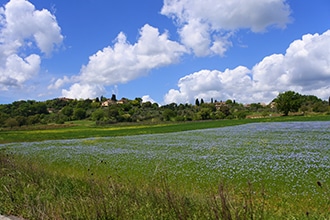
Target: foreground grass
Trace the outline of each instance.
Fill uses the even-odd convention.
[[[89,172],[82,178],[73,178],[66,175],[48,171],[40,164],[10,155],[4,155],[3,152],[0,156],[1,173],[0,214],[17,215],[29,219],[218,219],[222,217],[228,219],[234,215],[246,218],[256,214],[252,212],[252,202],[250,197],[243,198],[241,205],[246,207],[237,209],[232,206],[234,201],[229,199],[228,192],[224,190],[223,185],[220,186],[218,194],[214,194],[204,198],[196,196],[189,196],[182,194],[178,194],[168,183],[165,176],[160,176],[152,181],[144,183],[146,185],[139,185],[124,179],[119,176],[110,176],[105,179],[94,176]]]
[[[330,115],[315,115],[313,116],[299,116],[277,117],[272,117],[252,119],[230,120],[218,120],[172,123],[146,124],[119,124],[107,127],[101,127],[95,126],[89,121],[84,121],[72,122],[64,126],[27,127],[26,129],[14,130],[0,130],[0,143],[25,142],[49,140],[72,139],[76,139],[92,137],[124,136],[129,135],[147,134],[166,133],[200,129],[211,128],[240,125],[249,123],[264,122],[302,121],[330,121]]]
[[[282,178],[271,179],[264,178],[272,175],[272,170],[262,173],[262,181],[250,181],[255,175],[254,170],[248,178],[238,175],[236,179],[229,180],[218,175],[218,181],[213,177],[219,173],[217,169],[201,181],[210,184],[200,185],[197,178],[203,174],[203,164],[189,160],[177,167],[177,160],[172,161],[168,160],[163,164],[156,160],[143,161],[134,154],[122,154],[123,160],[115,160],[119,153],[107,158],[97,152],[72,156],[75,152],[70,143],[54,142],[53,148],[48,148],[47,143],[29,143],[3,145],[0,151],[0,214],[20,216],[29,219],[328,219],[330,203],[329,179],[326,175],[321,179],[313,177],[319,167],[328,168],[327,150],[323,151],[323,161],[312,161],[308,177],[301,169],[296,175],[289,175],[302,160],[295,158],[304,155],[300,150],[295,152],[291,162],[280,164],[285,167]],[[26,131],[9,131],[7,137],[14,137],[16,132],[20,133],[11,141],[30,141],[52,139],[64,139],[87,137],[128,135],[133,134],[160,133],[235,125],[253,122],[278,121],[329,120],[327,115],[317,117],[284,117],[253,120],[211,121],[189,123],[150,125],[124,125],[102,128],[84,125],[46,130],[41,129]],[[256,155],[250,152],[253,146],[260,145],[259,150],[267,151],[272,138],[268,136],[254,136],[254,140],[243,142],[234,141],[243,150],[236,153]],[[211,146],[207,148],[203,138],[201,144],[196,143],[202,150],[194,149],[191,153],[198,156],[214,155],[216,148]],[[108,143],[108,139],[88,139],[79,141],[78,146],[84,149],[94,146],[100,147],[103,142]],[[291,142],[277,149],[277,155],[291,155]],[[54,149],[54,155],[45,150],[38,153],[23,153],[38,145],[43,149]],[[189,178],[182,173],[172,174],[176,171],[183,171],[187,169],[194,169],[198,171],[196,175]],[[189,144],[181,148],[171,148],[167,153],[179,154],[179,150],[189,148]],[[329,139],[324,132],[323,141],[317,139],[314,141],[326,146]],[[138,153],[138,147],[149,150],[148,145],[127,146]],[[60,151],[61,146],[68,150],[72,157],[66,157],[64,151]],[[120,142],[117,148],[121,150],[125,148],[125,142]],[[301,185],[287,185],[296,182],[304,183]],[[294,189],[298,194],[289,193]],[[298,180],[288,180],[293,176]],[[220,147],[222,155],[226,153]],[[116,145],[112,141],[109,146]],[[60,158],[55,158],[58,152]],[[318,151],[311,151],[312,155]],[[238,167],[232,165],[233,170]],[[71,158],[68,162],[65,158]],[[251,167],[259,167],[255,164]],[[227,167],[222,167],[221,171]]]
[[[65,171],[57,172],[47,169],[47,165],[32,159],[10,155],[0,152],[0,159],[1,170],[0,175],[0,214],[15,215],[29,219],[325,219],[329,217],[325,206],[319,207],[310,207],[305,203],[307,198],[286,198],[297,202],[296,207],[303,206],[301,210],[291,210],[292,202],[286,203],[282,200],[276,201],[267,194],[267,189],[263,188],[256,190],[252,184],[248,182],[238,192],[233,186],[222,182],[202,194],[196,194],[179,190],[167,179],[166,172],[161,173],[153,179],[136,182],[119,175],[114,171],[107,177],[98,176],[87,170],[84,175],[73,177],[72,172]],[[319,191],[329,196],[329,189],[321,183],[314,183],[319,185]],[[321,203],[326,204],[329,200]]]

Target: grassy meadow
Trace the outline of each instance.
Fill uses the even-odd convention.
[[[285,117],[262,119],[211,121],[188,123],[118,125],[110,127],[96,127],[91,124],[72,125],[54,129],[42,129],[11,131],[0,131],[1,144],[0,149],[0,214],[20,216],[29,219],[326,219],[330,218],[330,116],[317,117]]]
[[[72,121],[63,125],[59,125],[53,124],[49,125],[25,126],[19,128],[9,129],[0,129],[0,144],[15,142],[25,142],[49,140],[68,139],[76,139],[94,137],[123,136],[129,135],[150,134],[175,132],[209,128],[214,128],[239,125],[248,123],[267,122],[296,121],[330,121],[330,115],[312,115],[310,116],[299,116],[277,117],[271,117],[250,119],[230,120],[211,120],[205,121],[181,122],[145,123],[124,123],[114,124],[110,126],[96,126],[95,122],[86,120],[76,121]]]

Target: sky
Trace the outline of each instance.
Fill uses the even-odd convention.
[[[194,103],[197,98],[208,102],[212,99],[217,101],[231,99],[241,103],[270,103],[279,93],[291,90],[307,95],[314,95],[324,100],[328,100],[330,93],[330,0],[126,0],[70,0],[66,1],[46,0],[0,0],[0,103],[4,104],[19,100],[34,100],[41,101],[62,97],[79,99],[94,98],[101,96],[134,99],[139,96],[145,101],[157,102],[162,105],[173,103]]]

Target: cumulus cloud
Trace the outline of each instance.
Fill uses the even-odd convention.
[[[30,50],[34,51],[38,50],[47,56],[53,51],[54,47],[62,42],[63,38],[61,34],[61,30],[57,23],[55,16],[51,14],[48,10],[36,10],[33,4],[25,0],[10,0],[4,7],[0,7],[0,86],[1,84],[0,90],[7,90],[13,87],[21,86],[28,80],[34,76],[39,72],[41,60],[40,54],[33,53],[29,53]]]
[[[330,74],[330,49],[328,45],[330,44],[330,29],[322,34],[305,34],[302,38],[291,43],[287,50],[285,55],[277,54],[272,55],[265,58],[259,63],[253,67],[253,77],[256,83],[256,88],[264,89],[265,84],[270,89],[284,90],[290,88],[307,92],[317,89],[324,88],[324,89],[329,88]]]
[[[237,101],[245,103],[258,102],[269,102],[281,92],[289,90],[293,90],[305,94],[312,94],[324,99],[328,99],[330,92],[330,46],[330,29],[322,34],[306,34],[302,38],[291,43],[285,54],[274,54],[265,58],[254,66],[251,70],[246,67],[240,66],[232,70],[228,69],[222,72],[218,70],[202,70],[191,74],[181,78],[178,83],[178,89],[170,89],[164,98],[164,103],[169,103],[173,102],[180,103],[193,103],[196,98],[202,98],[205,100],[213,98],[219,100],[235,99]]]
[[[104,94],[105,92],[105,90],[103,86],[98,84],[92,84],[78,83],[74,83],[70,88],[70,90],[62,90],[62,94],[64,97],[73,98],[80,98],[85,99],[98,97],[100,94]]]
[[[54,89],[54,90],[58,89],[62,87],[66,84],[71,82],[73,80],[69,78],[70,77],[64,76],[63,79],[52,79],[53,83],[46,88],[50,89]]]
[[[124,33],[119,33],[115,41],[113,46],[108,46],[89,57],[89,61],[87,65],[82,67],[79,75],[75,78],[79,81],[75,83],[87,85],[94,85],[94,84],[102,86],[114,85],[127,82],[148,74],[151,69],[162,67],[179,61],[182,54],[186,52],[186,48],[178,43],[170,40],[167,32],[160,34],[158,29],[147,24],[140,29],[140,36],[136,44],[131,44],[129,43]],[[81,91],[75,89],[78,85],[74,85],[68,90],[63,90],[62,94],[69,97],[76,98],[81,98]],[[96,97],[94,92],[90,91],[90,98]]]
[[[214,98],[219,100],[236,99],[240,97],[240,90],[237,90],[237,88],[251,88],[252,81],[251,83],[250,71],[247,67],[240,66],[232,70],[227,69],[223,72],[216,70],[202,70],[191,74],[181,78],[178,83],[179,90],[172,89],[165,95],[164,100],[165,103],[193,103],[196,98],[202,98],[206,101],[208,99]]]
[[[225,0],[164,0],[164,4],[161,13],[173,19],[178,27],[178,31],[181,37],[181,41],[188,47],[198,56],[204,56],[214,54],[223,55],[226,50],[232,45],[228,38],[228,32],[232,32],[241,29],[249,29],[255,32],[261,32],[270,26],[275,26],[281,28],[285,28],[290,19],[290,8],[285,0],[250,0],[248,1],[234,0],[229,1]]]
[[[151,95],[146,95],[142,96],[142,102],[147,102],[156,103],[156,101],[149,96]]]

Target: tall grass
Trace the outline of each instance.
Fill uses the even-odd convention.
[[[0,214],[15,215],[28,219],[277,219],[281,218],[316,219],[330,217],[325,213],[309,210],[297,214],[291,210],[279,210],[274,202],[267,194],[267,189],[262,188],[258,190],[254,189],[254,185],[248,182],[244,190],[237,191],[234,185],[222,181],[217,185],[202,194],[189,191],[183,191],[170,182],[167,177],[166,170],[157,174],[153,179],[136,182],[117,174],[113,174],[106,177],[97,175],[90,170],[85,170],[83,175],[74,177],[65,171],[60,170],[56,171],[47,169],[47,164],[21,156],[12,155],[2,151],[0,155]],[[328,194],[328,189],[321,182],[317,182],[319,190]]]
[[[271,123],[255,124],[233,127],[155,135],[141,135],[135,136],[23,143],[16,143],[0,145],[0,214],[9,215],[16,215],[29,219],[329,219],[330,196],[329,183],[329,122],[322,123]],[[126,132],[130,131],[124,128],[102,128],[111,131]],[[48,135],[57,134],[51,130]]]

